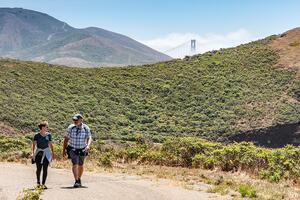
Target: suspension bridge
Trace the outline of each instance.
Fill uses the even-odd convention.
[[[168,55],[174,58],[182,58],[186,56],[190,56],[201,53],[200,52],[200,46],[196,39],[192,39],[188,41],[183,43],[182,44],[167,50],[163,52],[163,53]]]

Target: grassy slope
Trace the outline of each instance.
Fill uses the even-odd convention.
[[[42,119],[49,119],[52,128],[52,132],[61,134],[70,122],[70,118],[74,113],[81,112],[85,115],[87,123],[91,126],[95,133],[103,138],[112,137],[129,139],[138,133],[149,135],[159,141],[163,135],[196,135],[211,139],[223,139],[237,131],[269,126],[278,123],[300,121],[299,111],[300,107],[291,96],[298,95],[294,92],[299,91],[299,81],[295,80],[296,73],[274,68],[279,57],[266,45],[272,38],[263,40],[233,48],[207,53],[182,60],[176,60],[150,65],[120,68],[82,69],[50,65],[42,63],[24,62],[12,60],[0,60],[0,120],[20,130],[30,131],[34,130],[38,121]]]

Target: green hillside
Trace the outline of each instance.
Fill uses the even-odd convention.
[[[26,62],[13,60],[0,60],[0,121],[18,129],[28,132],[35,131],[38,120],[45,119],[49,120],[52,132],[56,134],[62,134],[69,123],[72,115],[81,111],[96,135],[102,138],[112,138],[133,139],[136,134],[149,136],[157,141],[166,135],[194,135],[216,140],[224,140],[228,136],[240,131],[272,126],[276,124],[300,121],[300,106],[298,102],[300,87],[296,72],[285,70],[275,67],[279,57],[267,44],[276,36],[233,48],[210,52],[183,59],[142,66],[132,66],[121,68],[83,69],[51,65],[43,63]]]

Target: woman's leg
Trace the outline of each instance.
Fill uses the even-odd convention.
[[[43,165],[43,171],[42,184],[44,185],[46,181],[47,177],[47,174],[49,162],[45,156],[43,163],[42,167]]]
[[[40,176],[43,165],[41,163],[41,157],[40,159],[37,155],[35,160],[36,162],[37,171],[36,169],[36,172],[37,184],[40,184]]]

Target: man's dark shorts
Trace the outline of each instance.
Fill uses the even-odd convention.
[[[84,164],[84,160],[86,156],[81,153],[80,153],[76,151],[71,150],[70,153],[71,160],[73,165],[78,165],[82,166]]]

